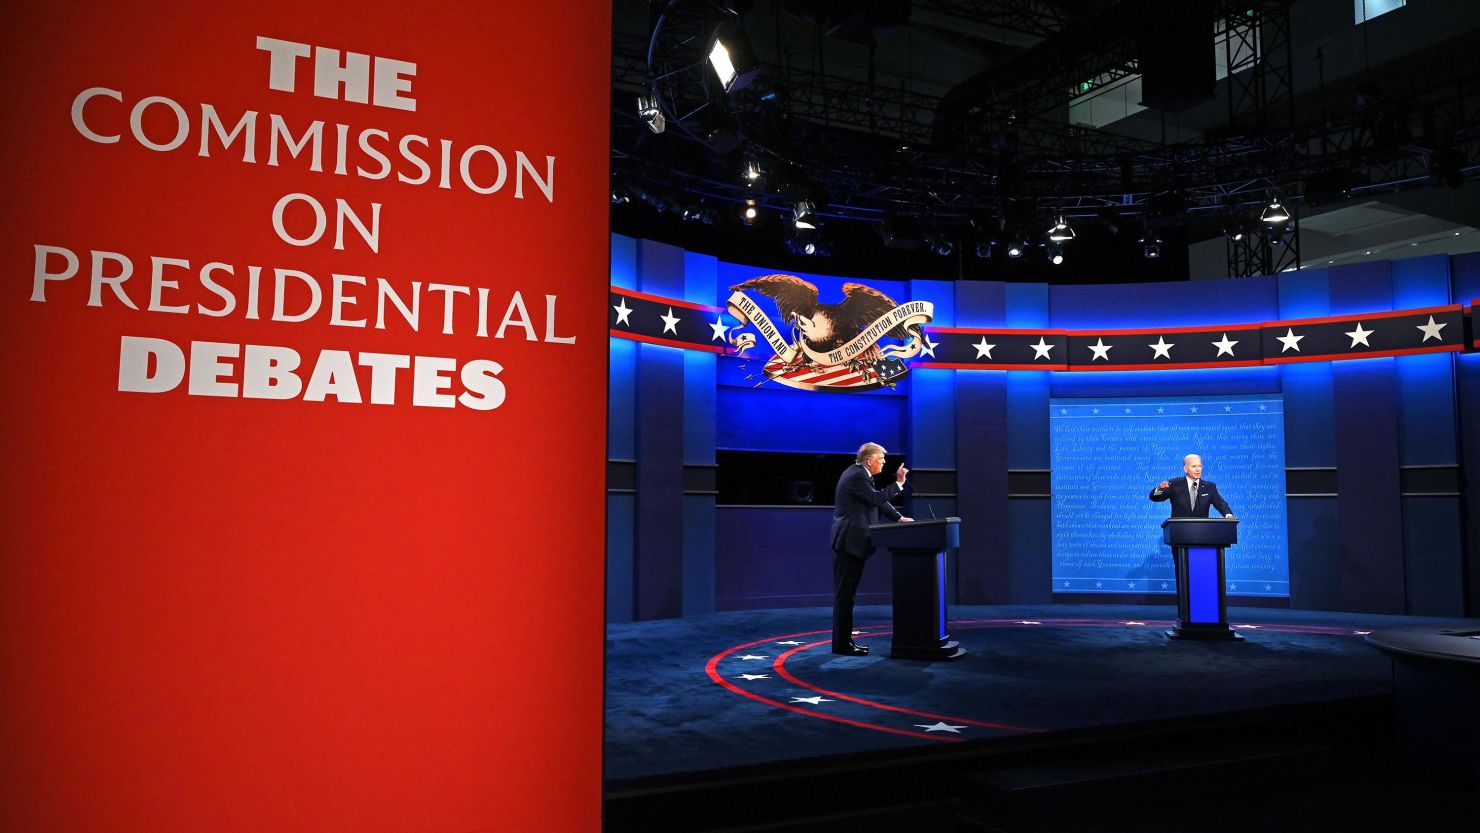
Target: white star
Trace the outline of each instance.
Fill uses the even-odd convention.
[[[625,324],[630,326],[630,322],[629,317],[633,309],[625,307],[625,298],[619,298],[619,305],[612,306],[618,317],[616,324]]]
[[[1103,587],[1103,586],[1102,582],[1097,581],[1095,584],[1096,588],[1099,589]]]
[[[1127,585],[1128,589],[1134,589],[1134,582],[1127,582]]]
[[[1227,355],[1234,356],[1233,346],[1240,342],[1228,339],[1227,334],[1223,332],[1221,340],[1212,342],[1213,346],[1217,347],[1218,351],[1214,358],[1224,355],[1226,350]]]
[[[711,341],[716,340],[724,341],[726,332],[729,328],[722,324],[722,318],[717,317],[716,322],[709,325],[712,331]]]
[[[1228,589],[1231,591],[1236,591],[1238,585],[1234,584],[1229,584]]]
[[[1261,411],[1265,411],[1267,410],[1267,406],[1263,404],[1259,404],[1259,410]]]
[[[1045,359],[1050,359],[1050,352],[1054,345],[1047,343],[1045,337],[1041,336],[1038,343],[1030,346],[1035,352],[1034,361],[1040,358]]]
[[[1159,336],[1157,343],[1147,345],[1154,351],[1153,360],[1157,358],[1165,358],[1170,359],[1169,349],[1174,346],[1174,343],[1166,343],[1164,337]]]
[[[927,334],[924,338],[924,344],[921,349],[921,354],[935,359],[934,349],[940,343],[931,342]]]
[[[819,695],[811,697],[791,697],[791,703],[805,703],[815,705],[819,705],[823,702],[834,702],[834,700],[829,698],[824,698]]]
[[[967,728],[965,725],[953,725],[942,722],[938,722],[932,725],[922,724],[913,724],[927,732],[934,732],[941,731],[959,734],[961,729]]]
[[[1164,589],[1168,589],[1169,586],[1167,582],[1162,582],[1161,585],[1161,589],[1166,590]]]
[[[1096,414],[1096,416],[1099,412],[1099,408],[1093,408],[1092,410],[1092,414]]]
[[[1097,338],[1097,344],[1088,346],[1093,354],[1091,361],[1098,359],[1103,359],[1108,361],[1108,351],[1114,345],[1105,345],[1102,338]]]
[[[1360,321],[1355,330],[1344,333],[1352,339],[1349,349],[1354,348],[1359,344],[1370,347],[1371,346],[1367,339],[1376,330],[1365,330]]]
[[[1062,415],[1067,415],[1068,412],[1067,409],[1060,409],[1061,416]]]
[[[1287,335],[1282,337],[1276,337],[1277,341],[1281,342],[1282,346],[1281,353],[1293,350],[1300,353],[1299,341],[1306,337],[1302,335],[1295,335],[1292,328],[1287,328]]]
[[[1225,413],[1226,412],[1231,412],[1232,409],[1231,406],[1224,406]]]
[[[799,646],[805,644],[805,643],[798,641],[793,640],[789,641],[780,641],[775,644],[782,645]]]
[[[1165,410],[1164,407],[1158,407],[1157,409],[1157,413],[1164,413]]]
[[[1266,592],[1272,591],[1272,585],[1266,584],[1264,588]]]
[[[1127,407],[1125,408],[1124,409],[1124,413],[1129,414],[1132,412],[1132,408]]]
[[[673,332],[676,336],[676,326],[680,319],[673,315],[672,307],[670,306],[666,315],[660,316],[664,323],[663,332]]]
[[[1442,337],[1440,332],[1448,323],[1437,323],[1431,314],[1428,319],[1427,325],[1417,325],[1416,328],[1421,330],[1425,334],[1421,342],[1425,342],[1431,338],[1442,341]]]
[[[1198,408],[1196,406],[1192,406],[1190,409],[1191,414],[1192,413],[1196,413],[1198,412]]]
[[[977,351],[976,359],[984,357],[988,359],[992,359],[991,351],[996,345],[987,343],[984,335],[979,342],[973,345]]]
[[[1071,585],[1069,581],[1064,581],[1063,584],[1064,587],[1067,588]]]
[[[756,655],[745,655],[738,658],[741,660],[764,660],[769,658],[768,656]]]
[[[750,681],[769,678],[769,674],[740,674],[739,678]]]

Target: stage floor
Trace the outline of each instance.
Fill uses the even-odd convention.
[[[1170,641],[1164,633],[1175,617],[1175,608],[1155,606],[953,606],[949,632],[969,652],[959,660],[937,663],[888,659],[890,607],[859,607],[856,640],[874,651],[867,657],[842,657],[829,653],[829,608],[747,611],[607,626],[605,777],[611,784],[642,783],[772,763],[897,749],[991,742],[1096,727],[1109,727],[1386,694],[1391,690],[1391,661],[1362,639],[1372,629],[1427,625],[1476,627],[1477,621],[1236,607],[1228,613],[1244,642]]]

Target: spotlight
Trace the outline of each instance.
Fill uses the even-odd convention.
[[[724,37],[716,36],[709,52],[709,60],[725,92],[734,92],[744,88],[755,78],[759,68],[744,32],[738,30],[732,34]]]
[[[748,224],[754,221],[758,215],[758,211],[755,204],[755,200],[746,200],[746,206],[742,212],[743,221]]]
[[[1055,224],[1048,232],[1048,239],[1053,242],[1060,243],[1072,240],[1076,237],[1074,230],[1066,223],[1064,215],[1060,214]]]
[[[1139,242],[1143,245],[1143,256],[1149,260],[1155,260],[1160,258],[1162,254],[1163,241],[1155,237],[1142,238]]]
[[[816,243],[812,241],[808,241],[803,244],[803,252],[808,255],[813,255],[816,253],[817,249]]]
[[[762,175],[762,170],[758,162],[754,160],[747,160],[744,167],[743,176],[747,183],[754,183],[761,179]]]
[[[661,134],[665,131],[666,121],[659,105],[657,96],[655,92],[651,95],[647,96],[637,95],[637,109],[640,116],[654,134]]]
[[[1261,212],[1261,221],[1269,225],[1274,226],[1284,224],[1290,220],[1290,214],[1280,202],[1278,195],[1275,195],[1268,206]]]
[[[1065,258],[1062,245],[1058,243],[1051,243],[1046,246],[1046,253],[1050,263],[1055,266],[1063,264]]]
[[[816,213],[813,203],[807,200],[800,200],[794,206],[793,215],[795,227],[799,229],[816,229]]]
[[[1014,241],[1008,245],[1007,252],[1008,257],[1012,259],[1021,259],[1025,253],[1027,248],[1026,244],[1020,241]]]
[[[982,239],[977,242],[975,249],[976,257],[983,259],[992,259],[995,255],[997,246],[997,242],[993,239]]]

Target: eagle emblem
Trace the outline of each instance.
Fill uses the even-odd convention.
[[[900,305],[884,293],[863,284],[851,282],[843,284],[841,301],[822,303],[816,285],[795,276],[778,274],[759,277],[733,285],[727,311],[745,323],[753,323],[778,355],[765,366],[765,379],[807,389],[863,390],[892,385],[908,371],[903,360],[917,354],[924,339],[923,326],[931,319],[932,305],[919,300]],[[753,291],[771,299],[780,318],[773,322],[746,293]],[[755,343],[751,340],[735,342],[742,353]],[[897,339],[904,344],[886,344],[885,339]]]

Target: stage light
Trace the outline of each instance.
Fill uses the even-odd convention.
[[[1019,242],[1012,242],[1007,249],[1007,254],[1009,258],[1016,259],[1020,259],[1024,254],[1026,249],[1025,245]]]
[[[744,177],[748,182],[753,183],[759,180],[762,176],[762,171],[758,162],[754,160],[748,160],[745,167]]]
[[[1060,243],[1072,240],[1076,237],[1074,230],[1066,223],[1064,215],[1060,214],[1055,224],[1048,232],[1048,239],[1053,242]]]
[[[1058,243],[1050,243],[1046,245],[1046,253],[1050,263],[1055,266],[1063,264],[1065,258],[1062,245]]]
[[[1162,254],[1163,241],[1158,238],[1152,237],[1147,237],[1140,240],[1143,247],[1143,255],[1146,259],[1151,260],[1159,259]]]
[[[984,239],[978,241],[975,248],[976,256],[982,259],[992,259],[995,255],[997,246],[997,242],[992,239]]]
[[[808,241],[803,244],[803,252],[808,255],[814,255],[817,250],[816,243],[812,241]]]
[[[665,131],[666,121],[659,105],[656,93],[650,96],[637,95],[637,109],[641,117],[653,133],[660,134]]]
[[[746,200],[745,207],[742,212],[742,218],[744,222],[748,224],[754,221],[758,215],[758,211],[756,207],[755,200]]]
[[[756,75],[759,67],[750,48],[749,41],[742,30],[727,36],[716,36],[709,52],[709,61],[726,92],[733,92],[742,89],[750,83]]]
[[[795,227],[799,229],[816,229],[816,215],[813,203],[807,200],[800,200],[794,205],[793,216]]]
[[[1261,221],[1271,226],[1277,226],[1286,223],[1291,219],[1289,213],[1280,202],[1278,195],[1275,195],[1272,199],[1269,205],[1265,208],[1261,214]]]

